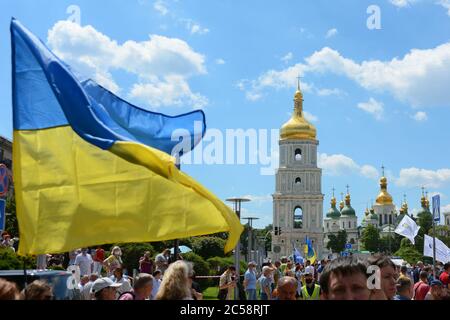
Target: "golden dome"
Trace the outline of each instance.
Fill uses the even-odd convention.
[[[376,203],[383,205],[392,204],[393,202],[392,196],[387,192],[387,178],[383,176],[380,180],[380,187],[381,189],[379,194],[376,199]]]
[[[305,119],[303,115],[303,95],[300,89],[299,85],[294,97],[294,110],[291,118],[281,127],[280,134],[280,139],[283,140],[297,139],[304,140],[316,140],[316,128]]]

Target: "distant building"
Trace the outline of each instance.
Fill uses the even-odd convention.
[[[326,249],[329,239],[329,235],[337,235],[340,230],[345,230],[347,234],[347,241],[352,244],[352,250],[359,250],[359,243],[358,245],[359,235],[358,226],[356,213],[351,204],[351,200],[349,191],[347,189],[347,194],[345,198],[345,202],[341,200],[339,210],[336,207],[336,199],[333,191],[333,195],[331,199],[331,206],[326,215],[326,217],[324,220],[324,249],[328,254],[331,254],[330,250]]]
[[[445,212],[444,214],[443,212],[444,218],[444,224],[449,227],[450,227],[450,212]]]
[[[12,193],[13,188],[12,183],[12,142],[8,139],[4,137],[0,136],[0,163],[5,164],[8,169],[8,173],[11,178],[10,180],[9,187],[8,195],[9,197]]]
[[[306,236],[310,239],[318,257],[322,257],[323,237],[323,195],[321,191],[322,170],[317,167],[317,147],[319,143],[316,137],[316,128],[305,119],[303,112],[303,96],[299,85],[294,98],[294,109],[291,119],[281,127],[279,145],[280,151],[280,161],[276,176],[276,189],[273,195],[273,218],[272,249],[269,255],[273,260],[277,260],[284,256],[293,255],[294,247],[302,252]]]

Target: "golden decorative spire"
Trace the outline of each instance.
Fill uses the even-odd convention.
[[[345,203],[348,207],[349,205],[350,207],[351,201],[349,190],[349,186],[348,184],[346,185],[347,193],[345,199]]]
[[[290,120],[283,125],[280,131],[280,139],[283,140],[297,139],[304,140],[316,140],[316,128],[304,118],[303,111],[303,95],[301,91],[300,84],[300,77],[298,77],[298,81],[297,90],[294,96],[294,110]]]
[[[427,209],[429,209],[430,206],[428,196],[428,192],[426,192],[425,195],[425,204]]]
[[[406,194],[404,194],[404,200],[402,206],[402,211],[407,212],[408,210],[408,206],[406,198]]]
[[[422,208],[426,208],[426,200],[424,191],[425,189],[422,185],[422,191],[421,204]]]
[[[343,193],[341,193],[341,200],[339,206],[341,211],[344,207]]]
[[[393,202],[392,196],[387,192],[387,179],[384,175],[384,166],[382,166],[382,176],[380,179],[380,192],[376,199],[376,203],[381,205],[392,204]]]
[[[331,207],[335,207],[336,205],[336,201],[337,203],[334,192],[335,190],[334,186],[332,189],[332,197],[330,203],[331,203]]]

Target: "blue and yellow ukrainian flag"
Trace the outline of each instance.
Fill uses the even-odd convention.
[[[313,247],[311,240],[310,240],[307,236],[305,241],[306,243],[304,246],[305,259],[309,260],[313,265],[317,258],[317,257],[316,253]]]
[[[206,129],[203,112],[197,111],[175,117],[171,117],[138,108],[117,97],[91,80],[80,82],[65,64],[54,55],[40,40],[13,18],[11,24],[13,92],[13,121],[14,127],[13,146],[14,176],[17,211],[20,234],[19,254],[39,254],[64,252],[77,248],[110,243],[159,241],[222,232],[230,232],[225,251],[233,250],[243,229],[235,213],[214,195],[193,179],[176,168],[174,158],[168,154],[179,141],[171,141],[172,131],[183,128],[191,142],[191,150],[200,141]],[[195,135],[195,121],[203,122],[202,133]]]

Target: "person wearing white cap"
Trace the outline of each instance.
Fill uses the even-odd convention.
[[[301,287],[301,289],[299,293],[300,297],[300,299],[305,300],[320,300],[321,289],[320,285],[316,284],[314,280],[314,273],[311,269],[306,269],[304,273],[304,277],[305,285]]]
[[[95,300],[116,300],[116,289],[121,286],[121,285],[122,284],[113,282],[110,278],[106,277],[104,277],[96,280],[93,284],[91,290],[91,294],[93,294]]]

